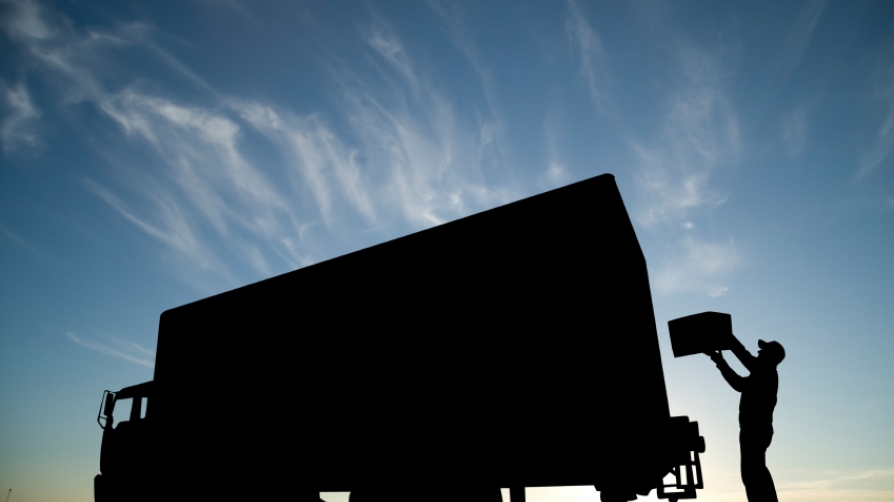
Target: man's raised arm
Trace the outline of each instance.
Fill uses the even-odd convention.
[[[747,383],[746,379],[739,375],[733,370],[730,367],[723,357],[720,351],[708,354],[715,363],[724,378],[730,385],[733,389],[739,392],[743,392]]]
[[[730,349],[733,353],[749,371],[754,371],[757,365],[757,358],[750,353],[733,334],[730,334],[732,348]]]

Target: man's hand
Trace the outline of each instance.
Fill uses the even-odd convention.
[[[720,363],[725,361],[720,351],[717,351],[713,352],[706,352],[706,355],[710,356],[710,357],[715,364],[720,364]]]

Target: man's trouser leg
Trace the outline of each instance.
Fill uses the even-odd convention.
[[[741,474],[749,502],[778,502],[772,477],[766,465],[766,451],[772,440],[773,428],[766,430],[740,430]]]

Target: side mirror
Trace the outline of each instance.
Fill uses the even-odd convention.
[[[114,420],[112,416],[115,404],[115,398],[116,394],[107,390],[103,394],[103,396],[100,411],[97,418],[98,423],[102,429],[105,429],[112,426]]]
[[[110,392],[106,391],[106,396],[104,396],[104,404],[103,415],[107,416],[111,416],[113,412],[114,408],[115,400],[115,394]]]

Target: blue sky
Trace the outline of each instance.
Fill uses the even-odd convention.
[[[648,261],[672,413],[698,419],[707,442],[705,501],[746,500],[738,477],[737,396],[706,357],[671,358],[666,320],[706,310],[730,312],[737,335],[753,351],[758,338],[780,340],[789,353],[781,368],[775,436],[767,458],[783,500],[864,501],[894,500],[894,307],[894,9],[885,2],[463,2],[245,2],[241,0],[36,2],[2,0],[0,9],[0,493],[12,488],[14,501],[91,500],[101,434],[95,418],[102,392],[152,379],[158,317],[163,310],[602,173],[614,173]],[[594,501],[590,490],[532,490],[532,501]]]

